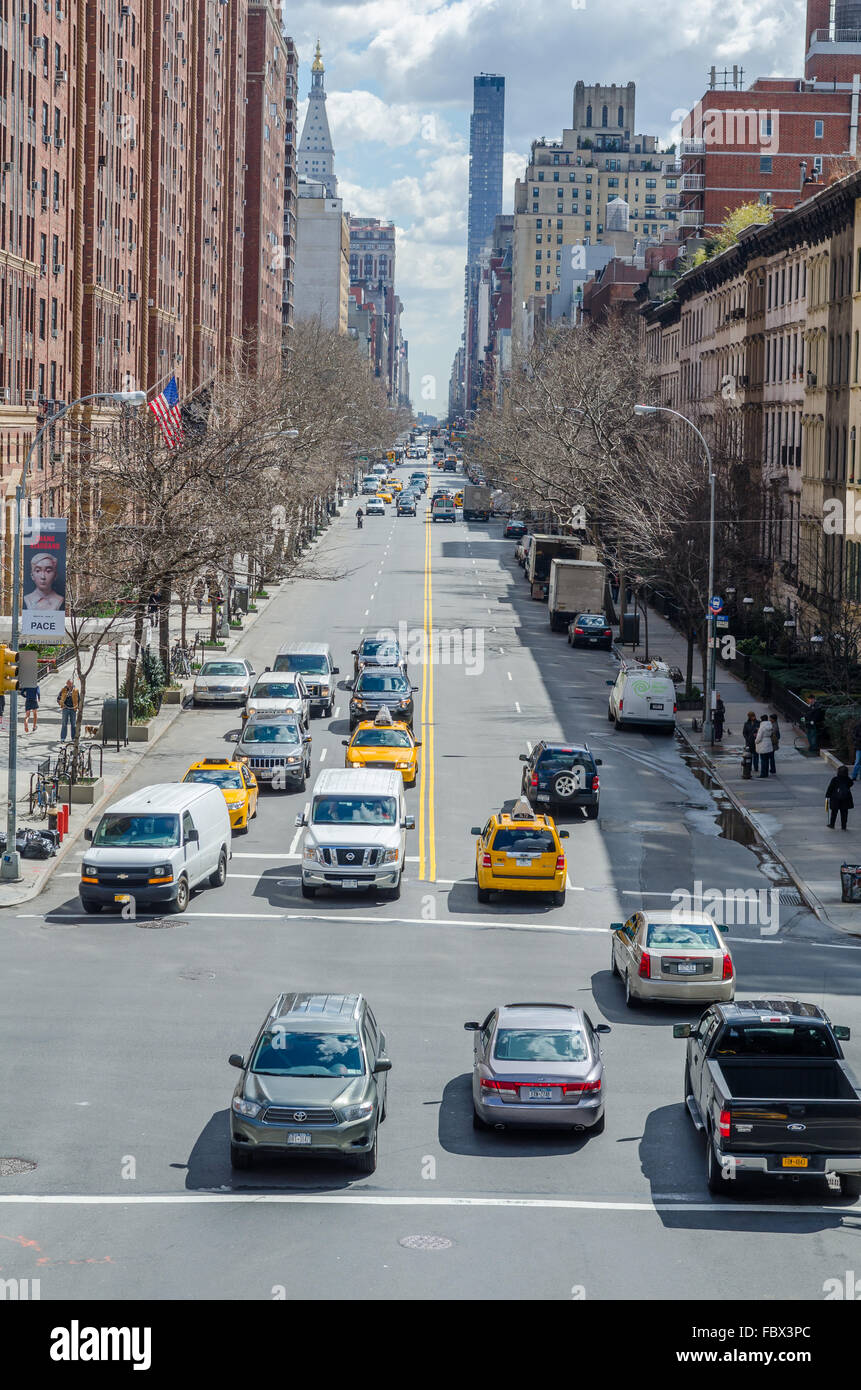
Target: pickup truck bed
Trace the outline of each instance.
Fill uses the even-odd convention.
[[[723,1079],[722,1091],[731,1099],[740,1098],[748,1099],[779,1096],[786,1100],[838,1099],[856,1102],[861,1116],[861,1106],[852,1083],[837,1059],[742,1059],[722,1058],[711,1065],[718,1067]]]

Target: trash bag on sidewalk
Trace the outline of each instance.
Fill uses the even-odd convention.
[[[844,902],[861,903],[861,865],[843,863],[840,870],[841,880],[841,900]]]
[[[23,857],[37,859],[45,859],[54,855],[57,851],[59,840],[56,832],[48,830],[38,830],[26,828],[16,830],[16,851]],[[0,831],[0,853],[6,852],[8,839],[6,831]]]

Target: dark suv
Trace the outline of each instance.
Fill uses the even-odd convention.
[[[358,648],[351,651],[354,658],[354,678],[358,677],[364,667],[406,667],[406,658],[397,641],[390,637],[370,637],[362,640]]]
[[[568,626],[568,644],[574,647],[587,646],[598,648],[612,649],[613,641],[612,629],[603,614],[581,613],[574,616]]]
[[[388,708],[394,721],[402,721],[412,727],[414,714],[413,692],[418,688],[411,685],[403,667],[364,667],[354,682],[350,703],[349,722],[351,733],[359,722],[373,719],[384,705]]]
[[[587,745],[580,746],[542,740],[535,745],[530,754],[520,754],[520,760],[525,763],[522,779],[522,792],[531,804],[568,809],[584,808],[587,818],[597,819],[599,811],[599,777],[597,769],[602,763],[601,758],[595,758]]]

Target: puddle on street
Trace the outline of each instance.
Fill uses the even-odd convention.
[[[730,840],[755,853],[762,864],[767,863],[778,868],[780,879],[787,884],[791,883],[784,871],[759,841],[756,832],[751,824],[723,794],[723,789],[708,768],[700,762],[696,754],[687,752],[682,754],[682,760],[697,780],[712,796],[712,803],[708,806],[692,803],[683,803],[692,808],[711,812],[719,829],[719,837]],[[773,870],[768,876],[776,881]]]

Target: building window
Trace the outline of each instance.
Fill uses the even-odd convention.
[[[654,205],[656,202],[656,194],[645,194],[645,200],[646,204]]]
[[[760,133],[761,137],[770,137],[772,134],[772,119],[769,115],[761,118],[760,123]]]
[[[760,156],[760,174],[770,175],[773,171],[773,161],[772,156]]]
[[[586,177],[586,183],[591,185],[593,178],[592,174],[587,174]]]
[[[592,108],[591,104],[587,105],[586,112],[586,126],[591,128],[592,124]]]
[[[561,230],[563,227],[563,218],[557,218],[556,223],[557,230]]]
[[[557,245],[561,245],[563,241],[563,238],[561,234],[557,234],[556,241]]]
[[[573,184],[576,180],[576,176],[574,172],[570,172],[569,175],[569,182]]]
[[[602,108],[602,119],[601,123],[603,128],[606,128],[608,125],[608,108],[605,104]]]
[[[40,340],[45,340],[46,320],[46,300],[40,297],[39,306],[39,336]],[[856,332],[856,349],[857,347],[857,334]]]
[[[559,154],[554,154],[553,159],[553,161],[554,165],[558,165],[560,161],[560,159]]]
[[[665,185],[667,189],[677,189],[677,179],[667,179]]]
[[[536,279],[534,287],[536,292],[540,292],[541,288],[541,281]]]
[[[542,234],[536,234],[536,243],[541,245],[542,241]]]
[[[539,171],[538,174],[538,181],[543,181],[544,179],[544,175],[543,171]]]
[[[619,178],[608,178],[607,183],[608,188],[619,188]]]
[[[820,139],[824,138],[824,121],[820,119],[814,121],[814,139]]]
[[[542,220],[543,219],[539,218],[536,221],[536,228],[539,229],[542,227]]]
[[[586,221],[584,225],[587,232],[592,230],[591,229],[591,223],[590,221]]]
[[[624,124],[624,109],[622,105],[619,105],[617,113],[617,124],[619,128],[622,128]]]
[[[648,189],[654,189],[657,187],[657,183],[656,179],[650,178],[645,179],[645,187]]]
[[[559,173],[557,170],[553,175],[553,181],[555,182],[559,182]]]

